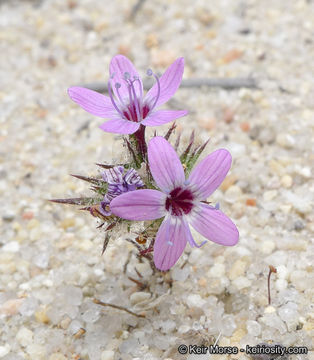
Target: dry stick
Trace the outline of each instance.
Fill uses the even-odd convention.
[[[131,311],[124,307],[113,304],[107,303],[105,303],[97,299],[93,299],[93,302],[96,304],[106,307],[106,306],[110,307],[127,312],[128,313],[137,317],[145,318],[146,316],[143,314],[137,314]]]
[[[145,1],[146,0],[138,0],[137,2],[132,9],[132,10],[129,16],[129,20],[135,19],[134,18],[139,10],[140,10]]]
[[[218,87],[231,90],[241,88],[243,87],[248,88],[257,89],[258,87],[255,79],[248,77],[250,78],[201,78],[183,79],[179,87],[187,88],[202,87],[202,86],[207,87]],[[79,86],[85,87],[92,90],[100,92],[107,92],[108,88],[106,83],[94,82],[92,83],[88,83],[80,85]],[[144,79],[143,84],[145,90],[152,88],[153,83],[150,79]]]
[[[271,265],[269,265],[268,283],[268,303],[270,306],[271,302],[270,286],[270,278],[272,273],[277,273],[277,271],[275,267]]]
[[[147,286],[147,285],[140,281],[129,276],[128,275],[128,279],[136,284],[139,288],[139,289],[144,290]]]

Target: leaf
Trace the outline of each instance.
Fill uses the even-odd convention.
[[[72,174],[70,175],[81,180],[92,183],[93,184],[99,186],[100,186],[105,182],[101,179],[100,179],[89,177],[87,177],[85,176]]]
[[[88,197],[81,197],[79,198],[58,199],[53,199],[49,200],[49,201],[57,203],[75,205],[81,205],[79,206],[93,205],[99,203],[99,200],[91,197],[87,198]]]

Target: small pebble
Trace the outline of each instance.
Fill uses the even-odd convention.
[[[63,354],[59,353],[54,353],[50,355],[49,360],[67,360],[67,359]]]
[[[304,229],[305,225],[304,224],[301,220],[298,220],[294,222],[294,228],[296,231],[300,231]]]
[[[292,186],[293,180],[291,176],[289,175],[284,175],[281,179],[280,181],[282,186],[284,186],[286,188],[290,188]]]
[[[272,190],[264,192],[263,197],[264,201],[269,201],[273,200],[278,194],[278,191],[276,190]]]
[[[71,228],[75,226],[75,219],[74,217],[72,218],[67,218],[61,221],[60,225],[63,229],[68,230],[66,229]]]
[[[16,241],[12,241],[8,243],[7,243],[3,246],[1,250],[5,252],[10,252],[15,253],[19,252],[20,248],[20,244]]]
[[[24,347],[32,343],[33,339],[33,332],[25,327],[21,327],[23,328],[20,328],[16,335],[16,338],[19,343]]]
[[[250,124],[247,122],[242,122],[244,123],[240,123],[240,127],[243,132],[249,132],[250,128]]]
[[[134,292],[130,297],[130,301],[132,305],[138,304],[142,302],[146,301],[151,298],[151,294],[147,292]]]
[[[101,360],[114,360],[114,353],[115,355],[114,351],[110,350],[104,350],[101,354]]]
[[[9,344],[7,344],[3,346],[1,344],[0,347],[0,358],[2,358],[8,354],[10,352],[11,348]]]
[[[225,193],[225,201],[227,201],[229,203],[234,203],[239,200],[242,195],[242,191],[241,188],[235,185],[231,185]]]
[[[245,277],[243,276],[239,276],[241,277],[238,277],[232,282],[235,287],[239,290],[241,290],[245,288],[247,288],[251,286],[251,281]]]
[[[50,320],[47,314],[47,308],[45,307],[41,307],[35,314],[35,319],[40,323],[47,324],[51,321]]]
[[[29,355],[32,360],[44,360],[48,357],[45,356],[47,355],[45,346],[44,345],[36,344],[31,344],[26,347],[26,351]]]
[[[247,329],[248,333],[252,335],[253,336],[259,336],[261,332],[261,326],[257,321],[249,320],[248,320],[246,324]]]
[[[234,280],[238,277],[243,275],[244,274],[247,267],[247,263],[244,261],[238,259],[232,266],[228,273],[229,279]]]
[[[5,221],[10,222],[14,220],[15,216],[16,215],[12,212],[9,212],[5,213],[3,216],[2,214],[2,219]]]
[[[248,206],[252,206],[255,207],[256,205],[256,199],[252,198],[248,198],[246,201],[246,205]]]
[[[237,179],[236,175],[232,174],[228,175],[227,176],[224,180],[220,187],[220,188],[222,191],[226,191],[230,186],[234,185],[237,180]]]
[[[186,301],[187,304],[189,308],[195,307],[199,307],[201,308],[205,305],[206,301],[207,300],[202,299],[200,295],[196,294],[191,294],[187,296]]]
[[[276,140],[277,144],[284,148],[290,149],[294,147],[296,142],[295,138],[291,135],[282,133],[277,135]]]

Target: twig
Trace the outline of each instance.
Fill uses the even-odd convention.
[[[134,6],[133,7],[129,16],[129,20],[135,19],[134,18],[139,10],[140,10],[145,1],[146,0],[138,0]]]
[[[183,269],[186,265],[188,263],[188,259],[187,258],[181,266],[180,269]]]
[[[129,276],[128,275],[128,279],[136,284],[141,291],[145,289],[146,287],[147,289],[147,285],[140,281]]]
[[[128,254],[128,257],[124,265],[123,269],[123,273],[125,274],[127,270],[127,267],[131,259],[132,254],[130,251]]]
[[[240,88],[244,87],[246,88],[257,89],[258,87],[255,79],[249,77],[247,78],[199,78],[183,79],[181,83],[180,87],[186,88],[213,87],[218,87],[231,90]],[[99,82],[95,82],[78,85],[96,91],[101,92],[108,92],[107,84]],[[143,82],[144,89],[147,90],[151,88],[154,82],[150,79],[144,79]]]
[[[110,239],[108,233],[107,233],[105,237],[105,239],[103,245],[101,256],[103,255],[108,245]]]
[[[270,306],[271,302],[270,286],[270,278],[272,273],[277,273],[277,269],[274,266],[270,265],[269,266],[268,282],[268,303]]]
[[[136,267],[134,269],[137,274],[140,278],[143,278],[143,275],[138,271]]]
[[[222,333],[221,331],[220,331],[217,338],[216,339],[216,340],[213,346],[215,347],[217,345]]]
[[[137,317],[145,318],[146,316],[143,314],[137,314],[131,311],[124,307],[113,304],[103,302],[97,299],[93,299],[93,302],[96,304],[106,307],[106,306],[110,307],[127,312],[128,313]]]

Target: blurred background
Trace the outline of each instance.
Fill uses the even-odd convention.
[[[61,360],[68,359],[184,359],[176,350],[178,344],[210,344],[222,331],[221,344],[239,346],[273,340],[287,346],[312,346],[313,328],[313,243],[314,221],[313,211],[314,75],[314,3],[310,0],[177,1],[171,0],[142,1],[50,0],[27,1],[1,0],[0,5],[0,196],[0,321],[0,357],[6,360],[37,359]],[[148,67],[161,74],[178,57],[185,57],[184,79],[253,79],[255,88],[181,87],[166,107],[189,110],[189,115],[177,121],[183,139],[188,139],[192,129],[196,130],[198,143],[212,137],[206,154],[220,147],[228,148],[233,156],[233,169],[212,201],[219,201],[222,209],[234,220],[240,231],[240,245],[227,249],[211,243],[192,251],[188,245],[180,264],[165,275],[151,275],[150,270],[133,257],[124,274],[123,270],[133,249],[122,240],[110,245],[101,258],[103,234],[96,230],[96,220],[76,209],[47,202],[51,198],[77,197],[89,193],[87,185],[71,177],[71,173],[89,175],[96,173],[95,163],[116,161],[122,148],[120,137],[102,132],[98,127],[104,121],[85,112],[69,99],[66,92],[68,87],[90,83],[107,83],[110,59],[117,53],[130,58],[144,78]],[[90,301],[94,297],[124,306],[138,312],[146,310],[149,321],[112,309],[101,309]],[[268,306],[266,281],[269,264],[278,267],[272,283],[273,306]],[[137,277],[135,265],[143,275],[142,281],[150,284],[143,290],[136,288],[127,276]],[[167,131],[168,126],[155,128],[160,135]],[[236,358],[249,359],[244,353]]]

